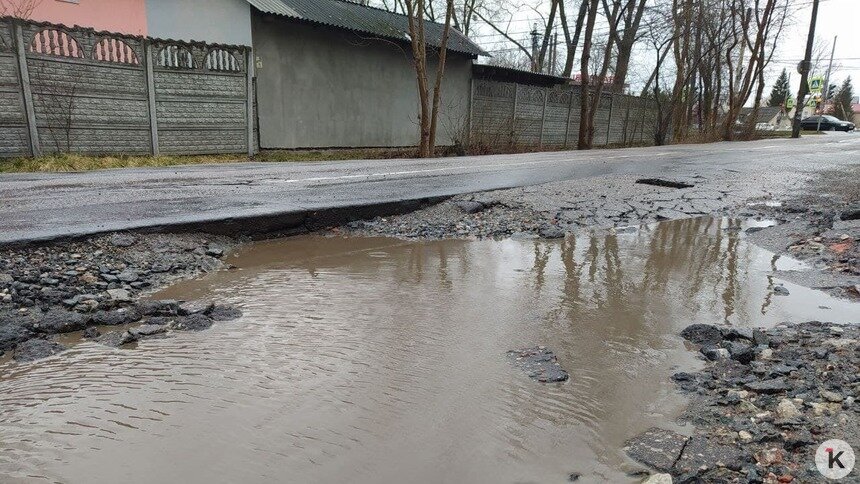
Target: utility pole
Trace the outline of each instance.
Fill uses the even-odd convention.
[[[836,43],[839,36],[835,36],[834,38],[831,55],[830,59],[829,64],[825,78],[825,82],[823,88],[822,102],[826,105],[828,98],[829,94],[830,78],[835,51]],[[822,118],[820,116],[818,119],[817,131],[820,132],[820,127]]]
[[[834,59],[835,53],[835,49],[838,38],[839,37],[835,35],[828,68],[826,75],[823,93],[823,99],[825,102],[828,100],[830,83],[830,78],[832,70],[832,66]]]
[[[550,75],[556,75],[557,69],[558,40],[558,34],[556,31],[553,36],[552,45],[552,53],[551,70]]]
[[[532,39],[532,72],[540,72],[539,57],[539,37],[540,35],[537,28],[537,25],[535,24],[530,34]]]
[[[811,61],[819,3],[819,0],[813,0],[812,13],[805,55],[804,59],[798,66],[798,71],[801,75],[800,86],[797,99],[792,129],[792,138],[800,138],[800,126],[803,108],[806,103],[806,97],[809,92],[808,75],[811,68]]]

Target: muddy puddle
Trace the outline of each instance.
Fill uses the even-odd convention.
[[[627,474],[640,468],[620,450],[625,440],[652,426],[690,432],[674,422],[686,403],[667,378],[674,372],[699,365],[676,334],[692,322],[764,327],[785,321],[858,321],[860,306],[785,282],[789,296],[774,296],[772,270],[804,270],[803,264],[771,254],[744,241],[745,222],[706,218],[657,224],[627,233],[584,235],[560,241],[517,240],[408,242],[399,240],[304,237],[253,244],[226,259],[237,268],[176,285],[156,297],[187,299],[206,298],[240,305],[246,315],[201,333],[174,333],[169,338],[143,341],[133,349],[115,350],[84,342],[61,356],[28,365],[0,364],[1,482],[135,483],[140,482],[225,483],[287,482],[436,483],[561,483],[580,473],[580,482],[638,482]],[[571,376],[566,384],[542,384],[531,380],[506,358],[506,351],[534,345],[548,345]]]

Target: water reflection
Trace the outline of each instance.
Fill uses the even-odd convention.
[[[158,297],[221,299],[242,306],[246,317],[199,334],[177,334],[168,339],[145,341],[134,351],[117,351],[86,343],[61,356],[32,365],[0,365],[0,419],[4,451],[0,452],[0,481],[97,482],[563,482],[571,471],[595,480],[625,481],[631,465],[619,450],[625,439],[653,425],[675,429],[674,419],[684,403],[666,379],[677,367],[697,364],[675,334],[693,321],[755,327],[788,320],[858,320],[857,307],[790,284],[791,297],[771,297],[772,271],[803,268],[744,242],[741,222],[708,218],[658,224],[630,233],[594,233],[559,241],[462,241],[408,242],[385,239],[298,238],[254,244],[229,258],[238,269],[179,284]],[[535,344],[551,345],[573,378],[564,385],[540,385],[529,380],[506,362],[505,350]]]

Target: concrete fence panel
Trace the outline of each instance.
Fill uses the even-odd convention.
[[[515,113],[517,108],[517,85],[512,83],[492,83],[475,80],[473,83],[472,110],[470,118],[471,132],[474,138],[490,145],[497,146],[502,145],[506,146],[513,143]]]
[[[559,86],[547,87],[474,79],[473,85],[470,139],[472,143],[494,146],[514,145],[555,148],[575,146],[578,142],[581,99],[581,92],[579,86]],[[604,92],[594,118],[594,146],[628,146],[636,144],[649,143],[652,136],[656,114],[645,98]]]
[[[254,130],[252,75],[247,64],[251,56],[249,47],[210,45],[131,36],[0,17],[0,156],[37,156],[44,153],[127,154],[182,154],[255,153],[257,145]]]
[[[147,154],[152,149],[147,136],[150,123],[147,107],[145,71],[140,62],[142,55],[142,41],[134,38],[113,37],[93,31],[30,23],[22,26],[22,40],[26,48],[26,58],[40,153],[112,153]]]
[[[518,99],[515,123],[514,140],[517,144],[530,145],[541,145],[543,123],[546,104],[547,90],[542,88],[529,86],[521,86],[518,90]]]
[[[547,108],[545,114],[543,123],[544,127],[543,131],[542,144],[550,146],[564,146],[567,144],[569,115],[571,103],[572,94],[571,90],[553,89],[547,90]]]
[[[249,121],[247,96],[248,90],[244,50],[239,48],[207,47],[203,45],[185,45],[169,42],[155,41],[152,45],[151,53],[153,65],[156,112],[158,123],[159,151],[171,154],[237,153],[247,151]]]

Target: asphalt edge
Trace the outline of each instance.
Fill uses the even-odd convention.
[[[371,219],[375,217],[401,215],[449,200],[452,196],[437,196],[400,201],[353,205],[323,209],[290,211],[248,216],[143,226],[114,230],[93,231],[46,237],[22,239],[0,243],[0,249],[11,249],[77,241],[113,233],[192,233],[197,232],[234,237],[245,237],[255,240],[283,237],[309,233],[346,224],[354,221]]]

